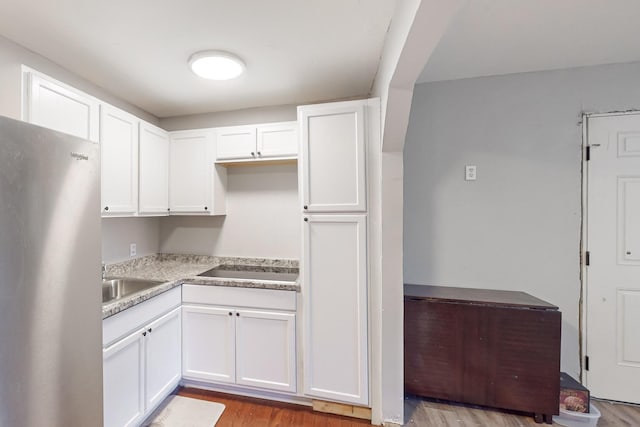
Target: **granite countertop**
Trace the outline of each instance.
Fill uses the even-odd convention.
[[[270,280],[238,279],[232,279],[213,277],[201,277],[197,275],[223,264],[248,266],[253,270],[269,271],[276,267],[298,270],[298,260],[280,259],[223,257],[196,255],[166,254],[157,254],[142,257],[120,263],[106,265],[106,276],[110,277],[155,280],[163,283],[141,292],[103,304],[102,309],[103,319],[107,318],[160,294],[185,283],[201,285],[269,289],[299,292],[300,288],[299,280],[295,282],[289,282]]]

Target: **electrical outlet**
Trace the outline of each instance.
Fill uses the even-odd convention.
[[[466,165],[465,168],[465,180],[468,181],[475,181],[477,178],[477,167],[474,165]]]
[[[131,257],[136,256],[137,252],[137,248],[136,243],[131,243],[130,246],[130,255]]]

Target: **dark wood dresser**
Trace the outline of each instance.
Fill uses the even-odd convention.
[[[537,422],[552,423],[552,415],[559,413],[559,396],[561,315],[557,307],[523,292],[501,291],[434,286],[404,285],[404,363],[405,393],[421,396],[532,413]]]

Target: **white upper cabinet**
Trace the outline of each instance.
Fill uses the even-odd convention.
[[[260,158],[287,157],[296,157],[298,153],[298,133],[297,122],[284,123],[269,125],[262,125],[257,128],[257,154]]]
[[[228,160],[251,159],[256,157],[256,127],[230,127],[216,129],[217,139],[216,156],[216,160]]]
[[[132,215],[136,213],[138,204],[138,133],[139,119],[132,115],[110,106],[103,104],[100,109],[100,133],[102,176],[102,216],[115,216]]]
[[[169,199],[170,213],[213,215],[226,214],[224,191],[226,185],[226,170],[222,167],[215,167],[214,162],[214,133],[210,130],[189,131],[171,132],[170,137]]]
[[[365,212],[367,208],[366,199],[365,138],[365,111],[366,101],[350,101],[346,102],[304,106],[298,107],[298,121],[301,129],[302,193],[304,212]]]
[[[256,162],[279,159],[295,159],[297,155],[297,122],[292,122],[260,125],[227,127],[215,129],[217,137],[216,162],[221,163],[245,162],[249,161]]]
[[[23,102],[23,119],[27,122],[96,142],[98,141],[99,115],[99,101],[84,93],[27,68],[23,68],[23,75],[25,92]]]
[[[166,131],[145,122],[140,122],[139,145],[139,205],[138,212],[142,215],[168,215],[169,207],[169,135]]]

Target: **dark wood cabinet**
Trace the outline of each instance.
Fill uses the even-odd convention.
[[[559,395],[561,316],[557,307],[523,292],[497,291],[433,286],[405,285],[404,347],[405,392],[409,394],[532,413],[537,421],[551,423],[552,416],[559,413]]]

